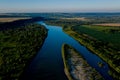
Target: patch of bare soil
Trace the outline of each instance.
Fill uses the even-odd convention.
[[[18,20],[29,19],[31,18],[27,18],[23,17],[24,18],[0,18],[0,22],[12,22]]]
[[[120,27],[120,23],[104,23],[100,24],[95,24],[93,25],[103,26],[107,26],[116,27]]]

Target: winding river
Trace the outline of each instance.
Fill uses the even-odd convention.
[[[48,25],[42,22],[37,22],[40,24],[44,25],[49,31],[48,30],[48,35],[42,47],[35,58],[33,60],[30,65],[26,71],[24,76],[22,80],[68,80],[64,72],[64,67],[61,54],[61,50],[62,44],[66,43],[72,46],[78,51],[81,53],[90,65],[96,69],[106,80],[112,80],[112,78],[107,74],[109,73],[107,73],[109,69],[107,64],[103,61],[97,56],[94,54],[93,54],[85,47],[80,44],[75,40],[62,31],[62,27]],[[98,66],[98,62],[101,62],[105,64],[105,66],[101,68]]]

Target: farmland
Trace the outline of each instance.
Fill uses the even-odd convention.
[[[111,27],[109,26],[114,27],[120,27],[120,23],[103,23],[99,24],[92,24],[95,25],[101,26],[105,26],[108,27],[106,26]]]
[[[84,25],[82,26],[76,26],[72,27],[72,30],[75,31],[80,34],[81,33],[86,34],[93,37],[94,38],[105,43],[109,43],[108,44],[113,46],[114,48],[119,49],[118,47],[120,47],[119,43],[120,45],[120,36],[119,38],[120,34],[120,27],[110,27],[98,26],[94,26]]]
[[[0,18],[0,23],[11,22],[18,20],[30,19],[31,18],[27,18],[23,17],[24,18]]]

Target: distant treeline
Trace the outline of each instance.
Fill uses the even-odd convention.
[[[7,18],[18,17],[16,18],[25,17],[29,17],[31,16],[23,13],[0,13],[0,18]]]
[[[0,26],[0,32],[2,30],[13,29],[21,26],[25,26],[27,24],[38,21],[44,20],[44,18],[42,17],[36,17],[29,19],[19,20],[11,22],[1,23]]]

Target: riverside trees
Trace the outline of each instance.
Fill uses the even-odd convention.
[[[39,50],[42,45],[47,34],[47,30],[42,26],[37,24],[28,24],[30,25],[26,25],[23,27],[12,29],[7,30],[3,31],[0,31],[0,80],[8,80],[19,79],[20,76],[23,72],[26,66],[36,54],[38,50]]]

